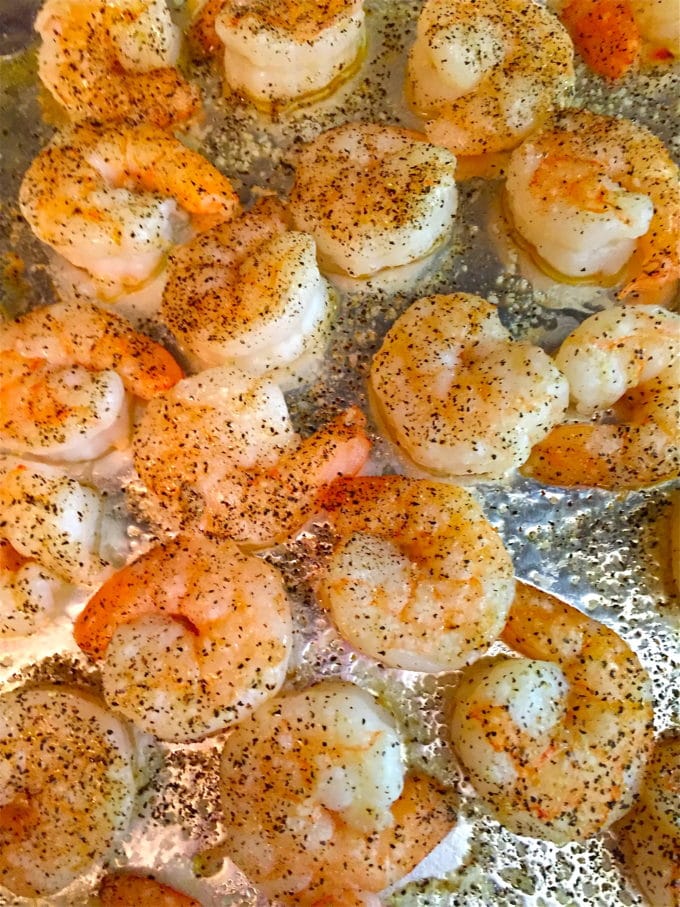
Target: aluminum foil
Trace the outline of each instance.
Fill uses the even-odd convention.
[[[444,714],[455,676],[421,675],[385,668],[354,652],[338,636],[313,598],[310,581],[330,550],[327,528],[311,525],[296,540],[265,555],[287,576],[297,630],[290,687],[302,687],[323,676],[341,676],[369,689],[393,712],[406,738],[411,764],[424,766],[460,794],[459,823],[452,833],[408,878],[384,895],[386,905],[543,905],[632,905],[644,903],[622,871],[613,838],[608,835],[562,847],[510,834],[490,817],[465,780],[446,742]],[[507,482],[470,485],[511,552],[518,577],[551,592],[614,628],[636,651],[654,681],[656,732],[680,727],[680,610],[672,579],[669,533],[671,486],[624,494],[587,490],[558,490],[518,477]],[[588,313],[612,301],[607,290],[559,286],[531,272],[496,232],[498,185],[473,179],[460,187],[460,218],[453,246],[414,288],[393,295],[370,284],[341,293],[336,324],[322,369],[286,395],[297,429],[307,433],[344,405],[357,402],[367,413],[366,379],[370,360],[390,324],[414,299],[431,292],[474,291],[497,303],[503,320],[515,336],[529,338],[551,350]],[[416,0],[367,0],[370,34],[367,59],[360,72],[331,99],[271,121],[247,106],[222,99],[217,74],[207,65],[200,76],[206,100],[206,118],[186,139],[207,154],[232,180],[246,205],[264,191],[285,192],[291,183],[297,145],[333,125],[356,119],[417,125],[402,100],[404,63],[421,3]],[[150,782],[142,792],[130,831],[117,847],[112,866],[145,868],[199,898],[206,907],[262,904],[255,890],[224,855],[225,833],[217,797],[220,736],[194,745],[168,745],[139,737],[148,758]],[[43,120],[31,23],[38,4],[20,0],[0,0],[0,274],[0,306],[8,317],[53,297],[44,252],[17,212],[16,195],[24,169],[53,131]],[[670,70],[628,77],[614,89],[579,67],[576,102],[600,112],[630,115],[661,135],[676,158],[680,156],[677,122],[678,73]],[[0,691],[34,679],[68,680],[99,689],[98,675],[74,647],[69,614],[39,637],[0,648]],[[93,904],[94,874],[48,902],[65,906]],[[372,469],[378,472],[403,468],[390,445],[376,435]],[[118,519],[128,519],[121,499],[112,500]],[[143,530],[131,524],[129,531],[132,548]],[[26,903],[1,894],[0,905]]]

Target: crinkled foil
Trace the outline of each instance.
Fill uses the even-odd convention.
[[[406,737],[412,764],[423,766],[460,793],[460,819],[453,833],[402,883],[383,896],[386,905],[634,905],[644,903],[623,873],[612,837],[606,836],[562,847],[512,835],[490,818],[467,784],[446,743],[444,714],[455,677],[416,674],[384,668],[357,654],[339,638],[314,601],[310,581],[329,552],[328,531],[313,525],[293,542],[266,555],[287,577],[296,621],[294,662],[289,684],[300,688],[322,676],[342,676],[370,690],[394,713]],[[651,675],[655,694],[657,732],[680,726],[680,611],[672,580],[669,534],[670,487],[618,495],[599,491],[549,489],[520,478],[508,482],[470,485],[513,555],[517,576],[555,594],[617,630],[630,643]],[[288,391],[289,406],[299,431],[308,432],[341,407],[356,402],[368,413],[365,383],[370,359],[390,323],[417,297],[433,291],[472,290],[498,303],[502,319],[517,337],[527,337],[551,349],[588,313],[609,301],[608,291],[559,286],[530,274],[497,236],[497,185],[474,180],[460,186],[460,218],[453,247],[413,289],[393,295],[369,285],[343,293],[325,364],[306,384]],[[353,119],[418,125],[404,107],[401,93],[406,49],[411,42],[420,3],[415,0],[366,0],[371,32],[366,62],[357,76],[331,99],[271,121],[220,97],[219,82],[208,66],[202,74],[208,115],[187,138],[231,178],[245,204],[265,191],[285,192],[292,180],[296,146],[326,128]],[[151,781],[142,792],[133,825],[118,847],[112,865],[147,868],[199,898],[206,907],[264,903],[222,851],[226,833],[220,814],[217,771],[220,737],[192,745],[165,745],[140,737],[148,757]],[[8,316],[52,297],[45,255],[17,212],[16,195],[23,171],[52,131],[42,120],[31,24],[37,4],[21,0],[0,0],[0,101],[2,134],[0,165],[0,304]],[[631,115],[660,135],[678,158],[677,111],[672,106],[680,81],[672,70],[627,78],[614,89],[579,68],[576,100],[599,112]],[[41,637],[0,647],[0,690],[38,679],[73,681],[98,689],[98,676],[74,648],[68,618]],[[90,877],[48,902],[60,905],[95,904]],[[372,467],[377,472],[402,468],[389,445],[377,437]],[[0,896],[0,904],[26,903],[19,899]]]

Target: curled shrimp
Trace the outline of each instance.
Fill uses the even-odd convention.
[[[546,438],[536,445],[522,472],[548,484],[596,486],[615,490],[645,486],[676,476],[680,473],[680,316],[659,307],[621,306],[599,312],[583,321],[565,340],[555,356],[556,364],[569,380],[572,401],[578,414],[585,416],[607,413],[611,408],[616,421],[568,423],[556,426]]]
[[[557,279],[621,285],[620,297],[638,294],[642,301],[660,302],[672,295],[680,277],[680,172],[660,140],[643,127],[631,121],[574,109],[557,114],[541,131],[529,137],[511,156],[507,177],[506,198],[512,224],[540,266]]]
[[[252,555],[244,555],[231,540],[216,541],[198,534],[183,534],[155,548],[110,577],[92,597],[76,621],[74,632],[77,644],[90,657],[100,662],[105,698],[110,705],[143,730],[167,741],[196,740],[240,722],[258,705],[276,693],[285,679],[291,646],[292,620],[282,577],[277,570]]]
[[[368,456],[370,445],[364,429],[364,416],[353,406],[304,441],[295,433],[281,389],[267,378],[250,376],[224,365],[187,378],[149,404],[134,436],[134,461],[139,476],[151,493],[154,518],[181,524],[196,517],[204,530],[231,538],[254,547],[274,544],[300,528],[314,511],[319,490],[339,475],[359,473]]]
[[[180,49],[181,32],[171,19],[165,0],[116,0],[104,3],[99,0],[46,0],[36,18],[35,27],[42,39],[38,54],[38,70],[40,79],[73,120],[96,120],[100,122],[132,118],[162,127],[167,127],[192,117],[199,107],[199,95],[176,69]]]
[[[652,745],[651,681],[628,645],[613,631],[551,596],[520,584],[501,638],[520,655],[481,659],[465,671],[455,692],[451,716],[451,741],[477,791],[502,823],[515,833],[548,839],[558,844],[584,839],[609,827],[631,807]]]
[[[118,873],[106,877],[101,884],[98,895],[100,907],[158,907],[201,907],[199,901],[151,878],[129,873]]]
[[[68,583],[85,586],[98,585],[112,569],[105,539],[108,523],[104,498],[97,490],[65,475],[61,470],[53,466],[2,456],[0,460],[0,537],[5,539],[20,556],[35,561],[48,571]]]
[[[534,0],[428,0],[419,16],[416,40],[409,54],[407,76],[407,91],[412,108],[426,121],[425,131],[431,141],[463,156],[485,155],[509,150],[540,125],[555,108],[563,106],[570,98],[574,81],[572,44],[566,31],[555,16]]]
[[[228,737],[221,758],[222,803],[229,831],[227,850],[231,857],[267,897],[288,905],[354,905],[405,875],[439,842],[455,823],[445,796],[429,777],[405,772],[403,744],[391,718],[367,693],[351,684],[329,679],[303,691],[276,698],[258,710]]]
[[[222,0],[204,5],[193,32],[211,47],[216,36],[224,46],[223,69],[225,87],[248,98],[261,110],[268,111],[312,102],[330,94],[359,68],[366,39],[363,0],[281,0],[274,4],[258,0]]]
[[[413,463],[433,473],[450,476],[483,475],[497,478],[525,461],[531,449],[562,418],[567,406],[568,384],[547,355],[531,343],[513,341],[501,323],[495,306],[472,294],[459,294],[425,297],[412,304],[392,325],[371,364],[370,385],[376,406],[388,432]]]
[[[256,374],[290,366],[318,345],[329,318],[331,291],[317,268],[315,243],[311,235],[288,229],[289,221],[283,206],[273,198],[266,198],[242,216],[203,233],[171,254],[161,310],[163,319],[188,353],[203,368],[231,363],[246,371]]]
[[[36,308],[17,320],[0,324],[0,449],[11,454],[35,456],[50,460],[73,461],[97,457],[114,445],[129,442],[128,396],[147,400],[176,383],[182,376],[182,371],[173,358],[164,348],[136,330],[120,317],[87,304],[69,302]]]
[[[166,255],[175,244],[186,239],[190,224],[195,231],[209,228],[235,215],[240,206],[229,181],[206,159],[160,129],[147,125],[138,126],[116,125],[103,131],[82,123],[54,137],[32,163],[22,181],[19,197],[21,211],[35,234],[72,265],[91,275],[102,299],[113,301],[122,294],[129,293],[151,280],[163,266]]]
[[[566,0],[550,4],[556,11],[569,32],[579,53],[591,69],[600,75],[612,80],[617,80],[644,61],[656,63],[680,57],[680,22],[676,4],[671,0]]]
[[[0,638],[8,636],[27,636],[39,630],[65,609],[73,591],[72,586],[34,560],[21,556],[6,539],[0,537]]]
[[[347,124],[324,132],[302,150],[296,165],[296,179],[288,201],[295,226],[312,234],[317,243],[320,265],[325,272],[346,274],[353,278],[365,278],[384,271],[424,260],[450,237],[457,206],[457,191],[454,177],[456,160],[446,149],[434,147],[419,133],[399,128],[372,124]]]
[[[320,600],[329,608],[340,633],[361,651],[392,667],[422,671],[454,671],[478,657],[501,632],[513,597],[514,577],[512,562],[500,538],[469,493],[458,487],[397,476],[336,479],[320,497],[340,540],[319,585]]]
[[[652,907],[676,907],[680,902],[680,864],[677,857],[680,852],[680,736],[662,738],[656,743],[643,778],[638,805],[618,824],[618,838],[628,867]]]
[[[136,792],[141,780],[134,742],[128,726],[108,712],[92,695],[76,688],[49,685],[15,690],[0,697],[0,886],[21,897],[39,898],[52,896],[106,860],[115,841],[125,832],[132,816]]]

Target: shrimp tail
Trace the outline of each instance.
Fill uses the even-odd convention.
[[[520,470],[522,474],[549,485],[597,487],[612,490],[619,490],[640,488],[673,478],[680,474],[680,455],[676,445],[669,451],[669,436],[660,429],[655,432],[648,427],[637,425],[564,424],[555,427],[545,440],[535,445],[529,458]]]
[[[124,119],[132,123],[148,123],[163,129],[169,128],[189,119],[200,111],[200,95],[197,89],[171,67],[144,73],[119,73],[115,79],[106,76],[102,90],[93,92],[91,119],[107,121]]]
[[[341,413],[304,442],[301,448],[282,457],[265,478],[265,482],[272,485],[272,508],[286,534],[301,526],[319,507],[318,499],[327,485],[339,477],[356,475],[363,467],[370,452],[370,442],[365,432],[366,418],[357,407],[353,406]]]
[[[305,442],[308,461],[313,468],[308,479],[318,487],[324,487],[339,476],[356,475],[364,465],[370,452],[370,442],[365,432],[366,418],[358,407],[351,406],[336,417]]]
[[[188,37],[192,50],[202,56],[215,54],[221,48],[222,43],[217,34],[215,27],[215,21],[224,4],[224,0],[207,0],[197,17],[189,28]]]
[[[362,469],[368,457],[371,445],[365,431],[365,416],[353,405],[295,448],[285,454],[264,474],[245,479],[234,506],[232,481],[228,477],[223,490],[219,489],[213,503],[209,503],[203,515],[200,527],[204,532],[230,536],[257,546],[280,542],[304,524],[319,508],[318,497],[325,486],[341,475],[355,475]]]
[[[639,63],[641,49],[641,38],[629,0],[572,0],[564,8],[560,17],[582,57],[593,71],[609,80],[618,80]]]
[[[130,622],[139,617],[165,610],[162,603],[156,602],[154,593],[158,591],[144,586],[138,579],[139,574],[145,581],[155,568],[160,571],[166,554],[166,546],[160,546],[147,553],[141,561],[135,561],[114,574],[89,600],[85,608],[76,619],[74,627],[74,638],[80,649],[94,661],[102,659],[117,627],[121,624]],[[140,594],[140,587],[145,589],[145,594]],[[147,569],[151,570],[150,574],[145,574]]]

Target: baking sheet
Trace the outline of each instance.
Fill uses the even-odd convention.
[[[412,905],[629,905],[643,903],[621,871],[610,836],[564,847],[514,836],[490,819],[464,780],[441,735],[444,709],[453,679],[380,668],[341,641],[313,600],[309,580],[329,552],[327,533],[320,526],[266,555],[284,571],[294,604],[296,632],[292,686],[301,687],[322,676],[342,676],[374,692],[394,712],[408,740],[409,756],[460,792],[460,822],[448,840],[414,872],[416,879],[385,896],[385,903]],[[513,555],[517,576],[557,595],[617,630],[634,648],[653,679],[657,732],[680,726],[680,614],[671,576],[669,542],[670,486],[621,495],[598,491],[547,489],[520,477],[508,482],[470,485]],[[606,290],[557,286],[546,280],[533,287],[519,265],[489,238],[498,186],[473,180],[460,186],[459,219],[453,249],[415,289],[394,296],[369,285],[343,294],[324,365],[308,384],[288,391],[287,398],[298,431],[309,432],[344,405],[357,402],[368,413],[365,382],[371,357],[393,319],[421,294],[455,290],[475,291],[497,303],[503,320],[517,337],[526,337],[551,349],[589,312],[612,299]],[[187,137],[230,177],[246,205],[264,190],[286,191],[292,181],[295,147],[327,127],[355,119],[418,125],[404,107],[401,94],[404,60],[421,3],[416,0],[368,0],[370,39],[365,66],[335,97],[272,122],[243,105],[224,102],[215,72],[207,65],[200,76],[206,99],[206,117]],[[219,737],[190,746],[143,742],[155,771],[128,836],[120,843],[113,865],[145,867],[200,898],[206,907],[264,903],[222,853],[223,828],[216,796]],[[30,26],[37,3],[0,0],[0,195],[0,305],[7,316],[53,297],[44,252],[19,216],[15,197],[24,169],[53,131],[42,120],[35,74],[35,43]],[[579,67],[576,100],[599,112],[629,114],[662,136],[678,160],[677,116],[678,74],[669,70],[628,78],[614,90]],[[37,678],[73,679],[98,688],[97,674],[75,650],[67,619],[38,638],[0,649],[0,690]],[[400,469],[390,445],[377,437],[372,467],[375,471]],[[48,902],[61,905],[88,904],[90,877]],[[25,901],[0,895],[0,904],[21,904]]]

